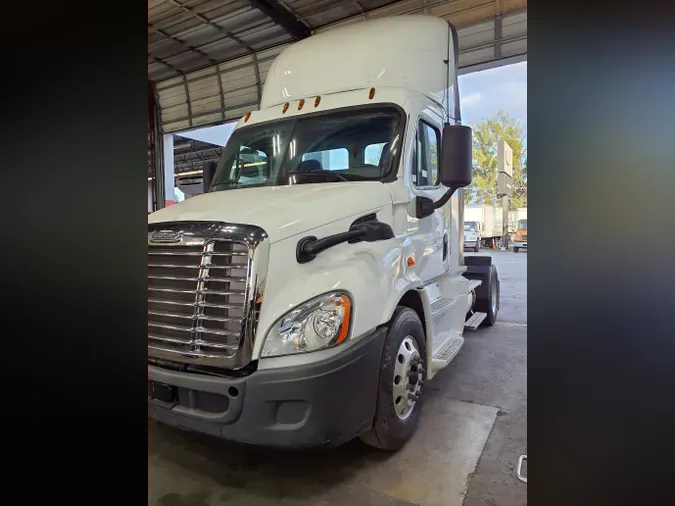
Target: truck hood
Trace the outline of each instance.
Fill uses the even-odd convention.
[[[177,221],[213,221],[257,225],[266,231],[272,243],[310,230],[322,225],[352,216],[361,215],[392,204],[392,198],[387,186],[380,182],[342,182],[338,183],[319,183],[283,186],[269,186],[237,189],[207,193],[186,200],[148,215],[148,224]]]

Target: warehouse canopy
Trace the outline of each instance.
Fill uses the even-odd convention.
[[[247,112],[258,108],[265,78],[275,57],[290,43],[338,26],[384,16],[414,14],[429,14],[448,20],[457,27],[459,35],[459,63],[464,72],[474,68],[504,64],[523,58],[527,52],[527,0],[203,0],[150,0],[148,21],[149,43],[148,70],[159,108],[161,131],[168,133],[235,120]]]

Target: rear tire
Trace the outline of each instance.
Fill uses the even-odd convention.
[[[426,356],[426,345],[423,327],[420,319],[416,312],[406,307],[398,306],[390,321],[389,328],[385,341],[381,362],[375,415],[371,429],[359,437],[364,443],[382,450],[394,452],[402,448],[414,433],[419,423],[422,388],[426,374],[427,365]],[[412,409],[404,414],[400,413],[401,409],[407,409],[400,402],[408,402],[395,389],[402,381],[404,385],[410,384],[418,397],[417,401],[412,401]],[[413,351],[411,360],[415,363],[419,360],[419,364],[412,368],[412,374],[407,368],[404,375],[396,375],[403,364],[408,364],[408,357],[404,357],[400,352],[407,343]]]
[[[492,326],[496,323],[499,306],[500,289],[498,277],[496,269],[492,267],[488,284],[488,299],[478,299],[475,304],[475,309],[480,312],[486,313],[487,317],[483,321],[481,325],[488,326]]]

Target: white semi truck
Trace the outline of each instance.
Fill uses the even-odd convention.
[[[499,278],[490,257],[463,257],[463,187],[471,182],[471,129],[461,125],[457,76],[457,33],[449,23],[430,16],[406,16],[361,22],[314,35],[285,49],[272,64],[264,88],[260,109],[246,114],[237,124],[214,173],[204,172],[208,192],[148,215],[148,328],[149,416],[163,423],[245,443],[289,447],[339,444],[356,437],[376,447],[392,451],[401,448],[417,428],[425,383],[452,361],[464,343],[463,330],[495,323],[499,307]],[[255,167],[256,178],[242,179],[245,167]]]
[[[502,222],[503,224],[503,211],[501,206],[482,204],[467,204],[464,209],[465,249],[471,249],[477,252],[483,243],[488,243],[493,240],[497,240],[503,238]]]

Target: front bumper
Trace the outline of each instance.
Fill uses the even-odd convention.
[[[467,248],[475,248],[477,242],[476,240],[470,241],[465,240],[464,243],[464,247]]]
[[[370,428],[375,413],[378,379],[383,346],[387,329],[382,326],[343,352],[330,359],[302,366],[256,371],[245,377],[222,377],[174,371],[149,365],[149,417],[172,426],[204,433],[233,441],[267,446],[300,447],[344,443]],[[156,393],[170,390],[164,385],[171,385],[172,399]]]

